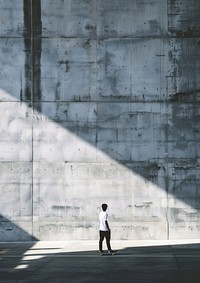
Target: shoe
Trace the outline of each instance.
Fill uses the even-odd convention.
[[[109,250],[108,253],[114,255],[115,254],[113,250]]]
[[[99,251],[99,255],[103,256],[101,255],[103,255],[103,251]]]

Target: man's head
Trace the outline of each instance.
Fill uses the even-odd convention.
[[[106,210],[108,206],[108,205],[104,203],[103,205],[102,203],[102,210],[105,211],[106,211]]]

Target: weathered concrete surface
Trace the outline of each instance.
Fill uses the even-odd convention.
[[[98,215],[102,201],[108,203],[113,239],[155,239],[198,238],[200,234],[200,203],[199,184],[200,168],[199,164],[200,152],[200,70],[199,66],[200,20],[200,7],[198,1],[165,1],[157,0],[147,1],[125,0],[66,0],[62,1],[18,0],[0,0],[0,177],[0,241],[29,240],[33,237],[44,240],[93,239],[98,238]]]

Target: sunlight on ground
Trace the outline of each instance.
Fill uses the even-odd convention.
[[[19,263],[14,269],[24,269],[28,268],[32,261],[36,261],[42,259],[46,257],[59,257],[68,256],[68,253],[75,253],[70,256],[86,256],[87,252],[96,252],[90,256],[95,256],[98,249],[98,241],[86,241],[41,241],[37,242],[29,249],[24,253],[22,258]],[[127,240],[121,241],[111,241],[113,249],[119,251],[119,252],[130,248],[149,247],[177,245],[185,245],[200,244],[200,239],[194,239],[190,240],[184,239],[186,240],[164,240],[154,241],[156,240],[150,241],[149,240],[143,241],[140,240],[136,241]]]
[[[22,258],[19,263],[14,269],[25,269],[29,267],[31,263],[44,258],[59,257],[67,257],[69,252],[71,256],[83,257],[88,256],[98,256],[96,253],[98,249],[98,241],[86,241],[63,241],[62,242],[50,241],[47,242],[43,241],[36,242],[33,246],[24,253]],[[120,253],[127,249],[134,248],[168,246],[176,246],[177,249],[179,245],[181,249],[181,246],[187,244],[190,249],[190,245],[196,244],[200,244],[200,239],[194,239],[190,240],[184,239],[186,240],[170,240],[148,241],[150,240],[142,241],[141,240],[135,241],[126,240],[122,241],[111,241],[113,249]],[[130,251],[128,255],[126,252],[119,255],[120,256],[132,256]],[[148,256],[148,252],[146,255],[144,250],[143,253],[139,253],[143,256]],[[88,254],[88,252],[94,252],[94,254]]]
[[[19,269],[26,269],[30,266],[27,264],[19,264],[19,265],[14,268],[14,269],[18,270]]]

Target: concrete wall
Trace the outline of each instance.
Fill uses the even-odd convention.
[[[200,237],[200,190],[199,186],[200,168],[199,161],[200,153],[200,1],[178,0],[41,0],[0,0],[0,241],[8,241],[39,239],[43,240],[94,239],[98,238],[98,215],[101,203],[106,202],[109,206],[108,210],[113,239],[156,239],[195,238]]]

